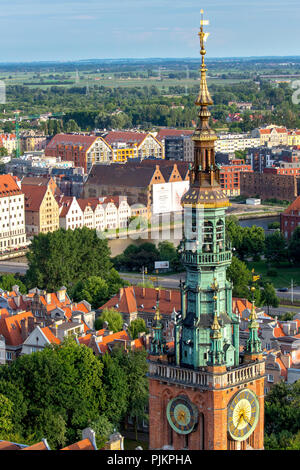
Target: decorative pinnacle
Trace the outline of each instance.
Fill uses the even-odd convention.
[[[201,106],[205,106],[212,105],[213,102],[208,90],[206,80],[206,72],[207,70],[205,64],[204,57],[206,53],[204,44],[208,37],[210,33],[204,32],[203,27],[205,25],[209,25],[209,21],[203,19],[203,10],[201,10],[200,31],[198,35],[200,39],[200,53],[202,57],[202,63],[200,71],[201,71],[201,77],[200,92],[195,104]]]
[[[154,319],[156,322],[159,322],[161,319],[162,318],[160,314],[159,303],[159,297],[158,299],[159,290],[160,289],[156,288],[157,297],[156,304],[156,308],[155,312]]]
[[[221,328],[219,323],[218,320],[217,312],[215,311],[214,315],[214,319],[212,324],[211,326],[212,334],[212,338],[217,339],[221,338]]]
[[[251,311],[249,318],[249,323],[250,323],[249,327],[256,328],[258,328],[257,315],[255,308],[255,303],[253,300],[252,304]]]

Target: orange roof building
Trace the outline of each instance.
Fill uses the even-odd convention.
[[[59,207],[49,184],[48,186],[41,184],[38,185],[34,184],[23,184],[22,188],[25,198],[25,213],[26,231],[28,236],[33,236],[42,233],[52,232],[59,229]]]
[[[25,221],[24,196],[20,188],[20,184],[18,179],[9,174],[5,175],[0,175],[0,211],[2,214],[0,228],[0,252],[10,251],[24,247],[27,245],[25,230]]]
[[[300,224],[300,195],[280,214],[280,224],[281,232],[287,240],[290,240],[292,236],[294,231]]]

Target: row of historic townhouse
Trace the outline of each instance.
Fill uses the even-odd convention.
[[[96,229],[101,231],[120,228],[126,228],[131,214],[131,209],[127,201],[127,198],[122,196],[97,198],[77,199],[74,197],[58,196],[57,200],[59,207],[59,226],[66,229],[73,229],[85,226],[91,229]]]
[[[22,196],[24,200],[26,229],[27,236],[31,237],[40,233],[52,232],[61,228],[74,230],[85,226],[91,229],[104,230],[123,228],[127,227],[128,221],[131,215],[131,209],[127,202],[127,198],[123,196],[86,198],[79,198],[63,195],[58,188],[52,178],[32,178],[23,178],[21,185]]]

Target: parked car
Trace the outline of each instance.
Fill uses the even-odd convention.
[[[288,288],[280,288],[276,290],[279,292],[288,292]]]

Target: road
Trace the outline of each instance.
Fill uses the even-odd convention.
[[[300,300],[300,287],[294,287],[293,290],[293,295],[290,289],[289,288],[287,292],[282,292],[278,291],[278,288],[276,291],[277,296],[280,298],[287,299],[291,301],[293,296],[293,300]]]
[[[181,273],[168,276],[164,276],[166,277],[151,275],[145,275],[145,281],[150,281],[156,286],[160,286],[164,288],[168,288],[173,289],[179,288],[180,279],[185,280],[185,273]],[[119,273],[123,279],[128,281],[132,284],[137,284],[143,282],[142,274],[123,273]]]
[[[18,273],[22,275],[24,275],[26,272],[28,268],[28,267],[27,263],[19,263],[15,261],[1,261],[0,264],[0,272],[3,273]]]
[[[185,280],[185,273],[180,273],[167,276],[159,276],[145,275],[145,281],[150,281],[156,286],[160,286],[167,289],[178,289],[179,287],[180,279]],[[27,263],[23,263],[14,261],[0,261],[0,273],[18,273],[22,275],[26,273],[28,267]],[[125,280],[135,285],[142,282],[142,274],[124,273],[120,273],[120,276]],[[281,305],[278,309],[272,309],[272,314],[280,315],[286,312],[293,311],[300,312],[300,308],[294,307],[289,305],[285,306]],[[279,292],[277,289],[277,295],[281,298],[287,299],[291,300],[291,293],[290,288],[288,292]],[[295,287],[293,294],[294,300],[300,300],[300,287]]]

